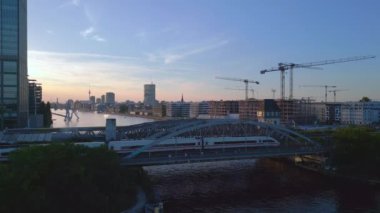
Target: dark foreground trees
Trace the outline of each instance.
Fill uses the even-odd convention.
[[[348,128],[340,129],[334,134],[334,138],[335,146],[333,154],[333,162],[337,168],[340,173],[353,174],[351,175],[360,176],[375,177],[380,178],[380,137],[379,133],[372,131],[368,128],[362,127],[350,127]]]
[[[118,158],[116,154],[103,148],[98,148],[92,149],[81,146],[70,144],[57,144],[46,146],[36,146],[22,149],[10,155],[10,164],[0,165],[0,212],[117,212],[126,209],[135,202],[137,186],[145,183],[146,177],[141,168],[128,169],[124,169],[119,166]]]

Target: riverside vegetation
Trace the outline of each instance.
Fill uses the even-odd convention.
[[[333,142],[333,150],[331,158],[331,162],[334,167],[336,167],[338,173],[348,175],[370,179],[376,179],[380,180],[380,136],[379,132],[373,131],[372,129],[364,127],[350,127],[339,129],[332,134]]]
[[[68,212],[120,212],[127,209],[135,203],[136,199],[136,194],[138,187],[148,188],[149,182],[145,172],[140,168],[131,168],[125,169],[120,166],[118,157],[116,153],[109,151],[104,147],[98,148],[89,148],[69,143],[63,144],[54,144],[46,146],[35,146],[23,148],[12,153],[9,157],[9,163],[0,165],[0,212],[55,212],[59,213]]]

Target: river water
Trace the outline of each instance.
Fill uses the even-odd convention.
[[[380,212],[380,190],[367,186],[333,180],[310,171],[306,171],[285,163],[271,160],[246,160],[242,161],[231,161],[177,165],[144,167],[153,181],[153,189],[158,199],[163,201],[165,212],[191,212],[210,213],[229,212],[233,213],[258,212]]]
[[[151,119],[143,118],[126,116],[114,114],[101,113],[93,112],[81,112],[77,112],[79,119],[77,119],[74,114],[71,121],[69,122],[64,121],[64,117],[59,116],[52,114],[53,123],[52,127],[56,128],[71,127],[96,127],[105,126],[107,118],[116,118],[116,126],[125,126],[154,121]],[[65,115],[65,110],[56,110],[52,109],[52,113],[56,113],[58,114]]]
[[[153,182],[153,189],[157,200],[163,200],[165,212],[181,213],[191,212],[210,213],[229,212],[233,213],[258,212],[380,212],[380,190],[369,186],[334,180],[315,173],[303,170],[281,162],[270,160],[244,160],[242,161],[230,161],[161,166],[144,167]],[[107,118],[116,118],[117,126],[123,126],[153,121],[149,119],[117,115],[101,114],[90,112],[79,112],[79,120],[74,119],[70,122],[64,122],[63,117],[53,115],[54,127],[71,127],[104,126]],[[51,111],[56,113],[65,114],[63,110]]]

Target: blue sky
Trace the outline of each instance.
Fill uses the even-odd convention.
[[[363,95],[380,101],[379,85],[380,77],[380,0],[339,0],[335,1],[323,0],[314,1],[304,0],[191,0],[28,0],[28,21],[29,75],[44,85],[44,100],[87,99],[89,89],[97,97],[109,91],[115,92],[117,101],[133,100],[138,101],[143,99],[143,84],[152,82],[156,84],[157,100],[179,100],[182,93],[187,101],[240,99],[244,99],[244,91],[224,89],[228,88],[243,88],[243,83],[215,79],[216,76],[250,79],[259,81],[261,85],[252,85],[257,98],[272,98],[271,88],[276,89],[276,97],[280,94],[280,77],[278,72],[259,74],[260,70],[276,66],[280,62],[304,63],[323,60],[366,55],[377,55],[376,59],[367,60],[323,66],[323,70],[298,69],[294,73],[294,94],[295,98],[310,97],[321,101],[324,97],[324,88],[301,88],[300,85],[335,85],[340,89],[348,90],[337,94],[337,100],[359,100]],[[286,79],[286,97],[289,87],[287,74]],[[329,101],[334,97],[330,93]]]

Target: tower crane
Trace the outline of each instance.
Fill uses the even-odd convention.
[[[289,94],[289,99],[293,99],[293,68],[298,68],[321,69],[316,66],[318,66],[332,64],[349,62],[352,61],[364,60],[368,59],[372,59],[376,57],[377,56],[363,56],[344,58],[332,60],[319,61],[306,63],[299,64],[293,63],[279,63],[277,67],[272,68],[259,71],[262,75],[268,72],[279,71],[280,71],[280,80],[281,84],[280,89],[281,95],[281,99],[285,99],[285,72],[286,70],[290,70],[289,75],[290,73],[289,80],[290,78],[289,87],[290,87]]]
[[[234,90],[245,91],[245,89],[241,88],[225,88],[223,89],[230,90]],[[254,99],[254,89],[253,90],[252,88],[248,90],[250,91],[252,95],[252,99]]]
[[[327,91],[331,93],[332,92],[334,96],[334,104],[336,101],[336,92],[347,91],[349,90],[345,89],[335,89],[333,90],[332,90]]]
[[[245,100],[248,100],[248,84],[250,83],[259,84],[259,82],[257,81],[245,79],[234,78],[224,77],[220,77],[216,76],[215,78],[217,79],[228,80],[233,81],[237,81],[244,82],[245,84]]]
[[[327,94],[328,88],[336,88],[336,86],[328,85],[303,85],[299,87],[324,87],[325,89],[325,102],[327,102]]]

